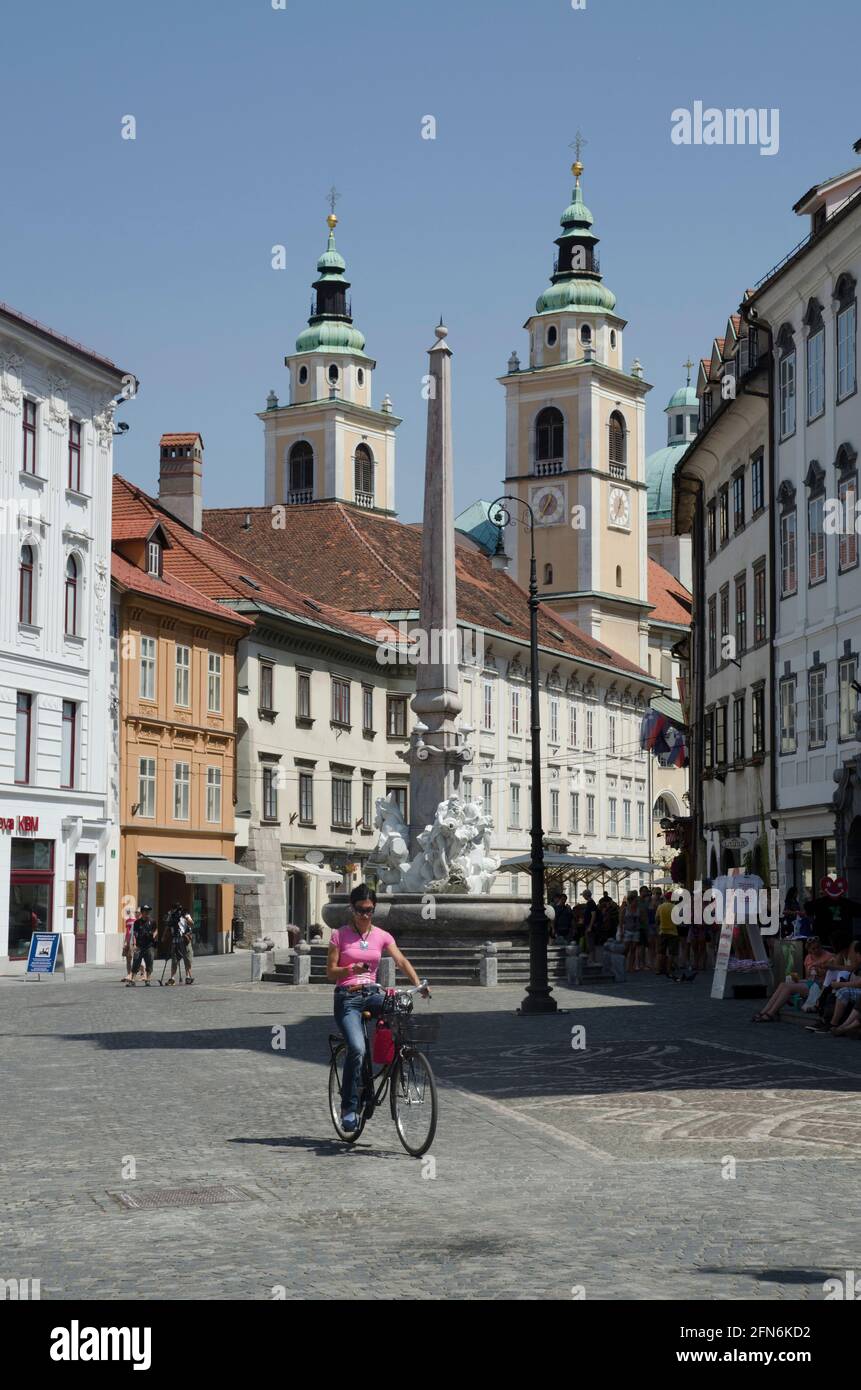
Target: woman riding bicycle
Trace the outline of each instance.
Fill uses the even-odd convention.
[[[377,895],[363,883],[351,891],[352,923],[332,932],[327,959],[327,979],[335,985],[334,1006],[335,1021],[347,1044],[342,1093],[342,1125],[345,1132],[353,1132],[358,1126],[358,1092],[366,1042],[362,1016],[364,1011],[377,1018],[382,1011],[385,994],[375,982],[383,951],[387,951],[399,969],[417,986],[421,983],[415,970],[389,933],[373,925],[372,919]]]

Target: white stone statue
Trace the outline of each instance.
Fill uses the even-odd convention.
[[[400,886],[403,868],[409,861],[409,829],[404,820],[396,799],[391,795],[385,798],[378,798],[375,804],[376,808],[375,829],[379,830],[379,838],[371,860],[386,891],[391,892]]]
[[[482,801],[463,802],[459,797],[452,797],[438,806],[433,823],[417,836],[419,850],[412,862],[408,862],[409,832],[396,801],[390,798],[378,799],[376,825],[381,835],[370,862],[377,868],[386,893],[400,892],[407,893],[443,892],[479,895],[490,891],[499,863],[490,853],[490,838],[494,823],[485,815]]]

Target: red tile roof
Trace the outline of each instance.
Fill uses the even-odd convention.
[[[648,566],[648,589],[649,601],[653,606],[653,612],[649,615],[651,621],[670,623],[690,627],[692,623],[692,594],[668,570],[649,557]]]
[[[206,597],[196,589],[166,574],[162,577],[150,575],[115,552],[112,555],[112,578],[121,588],[141,595],[158,599],[166,603],[174,604],[244,628],[253,627],[253,622],[243,615],[237,614]]]
[[[272,508],[239,508],[204,511],[205,533],[233,547],[260,568],[326,602],[362,612],[415,611],[420,605],[421,527],[357,510],[337,501],[285,507],[282,526],[273,527]],[[495,572],[485,552],[461,545],[456,547],[458,621],[528,642],[529,618],[525,593],[509,576]],[[550,607],[542,606],[539,612],[539,642],[559,654],[636,676],[646,675],[639,667],[582,632]]]
[[[177,445],[194,443],[199,438],[203,444],[202,437],[199,433],[166,433],[161,436],[160,441],[161,446]]]
[[[270,606],[291,617],[329,627],[350,636],[377,642],[382,632],[394,640],[398,631],[384,621],[365,614],[356,614],[325,602],[284,583],[210,536],[198,536],[165,511],[152,498],[116,474],[113,481],[114,513],[122,530],[134,515],[143,519],[137,524],[161,525],[171,544],[162,557],[166,577],[210,601],[224,617],[237,616],[225,605],[240,600]],[[127,537],[114,535],[116,541]]]

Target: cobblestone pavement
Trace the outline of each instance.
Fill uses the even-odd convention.
[[[795,1024],[752,1026],[750,1003],[711,1002],[705,978],[684,986],[645,976],[628,985],[556,991],[564,1015],[526,1020],[513,1015],[523,990],[439,989],[430,1007],[445,1015],[434,1059],[441,1084],[440,1126],[428,1165],[401,1150],[387,1110],[379,1113],[353,1150],[336,1141],[326,1107],[330,990],[250,985],[248,956],[199,961],[194,988],[123,990],[119,970],[82,968],[63,980],[0,979],[0,1074],[3,1080],[2,1161],[0,1168],[0,1278],[40,1278],[43,1298],[392,1298],[568,1299],[581,1287],[587,1299],[823,1299],[822,1281],[858,1263],[857,1161],[861,1150],[861,1045],[811,1035]],[[224,1186],[234,1189],[218,1204],[126,1210],[117,1196]],[[272,1030],[285,1024],[286,1047],[275,1051]],[[585,1049],[571,1048],[573,1027],[585,1028]]]

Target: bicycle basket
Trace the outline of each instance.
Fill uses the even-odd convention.
[[[440,1027],[440,1016],[436,1014],[422,1015],[411,1014],[406,1016],[396,1017],[392,1020],[393,1030],[397,1032],[398,1040],[402,1043],[429,1044],[437,1041]]]

